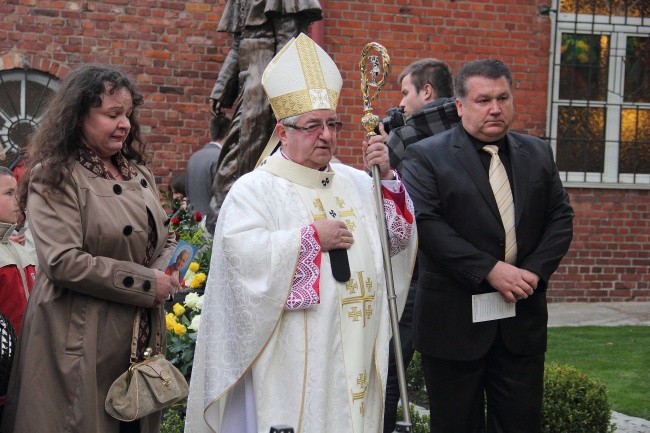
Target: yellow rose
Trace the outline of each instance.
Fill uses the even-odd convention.
[[[190,282],[190,288],[195,289],[197,289],[201,287],[201,283],[199,279],[198,279],[196,275]]]
[[[174,326],[173,330],[176,335],[180,336],[184,335],[187,331],[186,327],[184,325],[180,323],[176,323]]]
[[[206,274],[202,272],[196,275],[196,279],[197,277],[201,283],[205,282],[207,278]]]
[[[186,312],[185,307],[179,303],[176,303],[172,308],[175,315],[180,317],[181,316]]]
[[[197,262],[191,262],[189,266],[189,270],[193,272],[197,272],[198,271],[200,266],[199,265]]]
[[[174,325],[179,322],[178,321],[174,313],[168,313],[165,315],[165,319],[166,329],[171,332],[174,328]]]

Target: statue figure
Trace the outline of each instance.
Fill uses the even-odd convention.
[[[233,43],[220,71],[210,96],[212,113],[216,116],[221,115],[221,109],[235,107],[229,132],[224,141],[219,160],[219,167],[213,183],[211,203],[206,222],[208,232],[213,232],[221,205],[232,184],[242,175],[253,169],[273,130],[275,123],[270,105],[261,84],[263,71],[274,56],[288,42],[302,32],[306,34],[308,25],[323,18],[319,0],[228,0],[218,26],[217,31],[233,33]]]

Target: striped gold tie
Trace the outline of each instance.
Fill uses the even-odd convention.
[[[513,198],[507,173],[498,155],[498,146],[494,145],[485,145],[482,149],[491,155],[491,159],[489,169],[489,181],[494,194],[501,217],[503,226],[506,234],[505,245],[505,262],[512,264],[516,263],[517,252],[514,204]]]

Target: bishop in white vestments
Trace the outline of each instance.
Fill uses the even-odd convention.
[[[286,45],[267,67],[262,82],[278,121],[269,145],[280,149],[263,159],[257,169],[236,181],[225,199],[216,226],[212,258],[194,360],[186,420],[186,433],[268,433],[272,425],[290,425],[296,433],[374,433],[381,432],[390,325],[377,214],[374,203],[372,179],[366,172],[332,161],[341,124],[336,117],[336,106],[343,79],[331,58],[303,33]],[[401,312],[412,272],[416,239],[412,204],[395,172],[390,169],[387,149],[383,143],[364,144],[362,148],[366,165],[379,165],[398,305]]]

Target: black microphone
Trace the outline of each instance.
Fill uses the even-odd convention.
[[[270,433],[294,433],[294,429],[292,427],[285,425],[274,425],[276,426],[271,426]]]
[[[345,282],[349,280],[351,276],[351,274],[348,257],[346,249],[335,249],[329,251],[332,271],[332,273],[335,279],[340,282]]]

